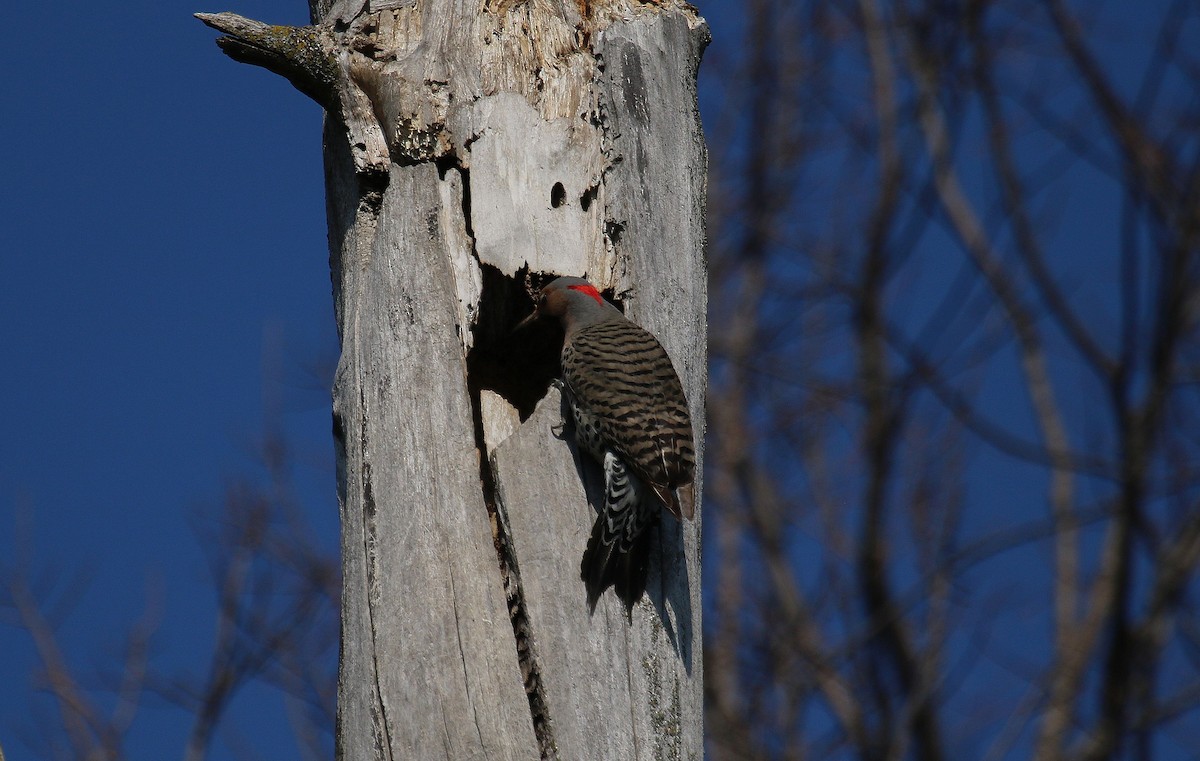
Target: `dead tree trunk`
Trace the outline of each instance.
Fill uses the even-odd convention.
[[[664,518],[647,598],[628,620],[611,592],[589,618],[578,567],[594,514],[596,475],[564,436],[560,396],[552,386],[557,348],[554,335],[511,336],[512,325],[532,309],[529,284],[559,274],[586,275],[661,339],[682,376],[702,442],[706,359],[706,274],[702,248],[706,158],[696,108],[695,76],[708,31],[693,9],[677,0],[655,3],[486,0],[481,4],[418,1],[312,0],[313,27],[272,27],[227,13],[199,17],[226,35],[217,42],[230,57],[277,71],[326,108],[325,155],[332,275],[342,352],[333,391],[342,528],[343,599],[338,718],[338,758],[685,759],[703,756],[698,528]]]

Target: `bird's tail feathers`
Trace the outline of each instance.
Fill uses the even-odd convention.
[[[651,522],[658,514],[658,506],[642,504],[647,496],[638,481],[610,451],[604,461],[606,491],[604,508],[597,517],[581,565],[581,577],[585,584],[590,612],[594,613],[599,598],[608,587],[613,587],[629,613],[645,591],[649,565]]]

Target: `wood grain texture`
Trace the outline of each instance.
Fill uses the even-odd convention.
[[[660,536],[662,600],[668,601],[665,616],[677,631],[681,658],[668,657],[664,651],[664,634],[656,617],[635,618],[631,634],[635,650],[646,654],[631,676],[637,700],[673,717],[660,729],[670,740],[663,740],[656,758],[703,758],[703,708],[701,643],[701,505],[707,376],[707,277],[704,218],[707,156],[696,106],[696,74],[708,36],[707,27],[688,14],[667,12],[654,17],[638,16],[612,24],[600,37],[596,50],[605,62],[603,88],[614,105],[614,150],[627,159],[615,166],[607,179],[608,212],[625,226],[616,248],[617,260],[628,263],[618,291],[628,293],[627,314],[656,335],[672,359],[688,398],[697,444],[696,479],[686,497],[694,500],[696,521],[682,525],[667,518]]]
[[[605,164],[599,129],[567,119],[548,121],[520,95],[509,92],[483,97],[468,111],[469,125],[463,128],[473,137],[469,154],[472,209],[477,251],[480,260],[511,276],[525,267],[538,272],[603,271],[602,208],[589,202],[586,195],[600,184]],[[557,185],[562,193],[557,207],[552,201]]]
[[[494,453],[498,503],[508,519],[546,693],[551,725],[560,758],[635,759],[648,757],[637,752],[637,730],[650,739],[647,717],[631,691],[631,674],[640,670],[637,650],[629,648],[631,631],[619,602],[604,600],[593,617],[589,617],[579,566],[595,514],[581,480],[585,473],[593,477],[592,494],[598,499],[603,487],[595,470],[582,471],[578,451],[564,434],[561,395],[553,389],[529,420]]]
[[[339,754],[341,758],[526,759],[538,757],[512,639],[479,472],[462,347],[455,334],[455,289],[439,218],[438,171],[432,164],[393,168],[373,230],[364,219],[351,229],[339,260],[342,350],[334,391],[334,410],[340,429],[339,476],[343,532],[343,647],[339,689]]]

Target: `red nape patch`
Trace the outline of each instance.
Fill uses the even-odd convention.
[[[601,295],[595,287],[589,284],[584,284],[582,285],[570,285],[567,287],[571,290],[579,291],[595,299],[600,304],[604,303]]]

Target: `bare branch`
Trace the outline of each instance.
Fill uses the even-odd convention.
[[[333,38],[321,26],[300,27],[270,25],[228,12],[216,13],[197,13],[193,15],[208,26],[226,35],[217,40],[218,46],[233,60],[265,68],[284,77],[299,90],[327,109],[334,106],[339,70]]]

